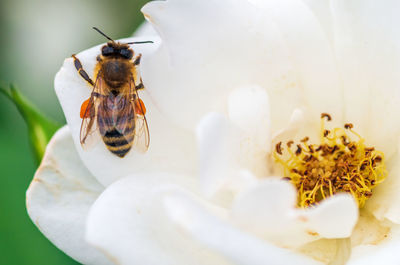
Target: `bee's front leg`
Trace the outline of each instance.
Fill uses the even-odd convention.
[[[134,65],[137,66],[139,65],[141,60],[142,54],[138,54],[138,55],[133,62]]]
[[[144,87],[143,82],[141,76],[140,78],[140,83],[137,85],[136,85],[135,89],[138,90],[144,89]]]
[[[80,61],[75,55],[74,53],[72,56],[72,57],[74,60],[74,64],[76,69],[83,79],[87,81],[91,86],[94,86],[94,83],[85,70],[84,70]]]
[[[142,56],[142,54],[138,54],[138,55],[133,62],[134,66],[138,66],[140,64]],[[138,90],[144,89],[144,85],[143,84],[141,76],[140,79],[140,83],[135,86],[135,89]]]

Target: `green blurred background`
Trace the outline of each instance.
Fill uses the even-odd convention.
[[[139,10],[148,0],[88,0],[82,1],[72,0],[68,1],[46,0],[0,0],[0,81],[15,83],[26,97],[30,99],[40,110],[53,119],[64,125],[65,121],[53,88],[53,79],[66,57],[95,45],[105,42],[104,38],[90,28],[96,26],[115,39],[130,36],[143,21],[143,16]],[[12,103],[4,96],[0,94],[0,215],[0,265],[53,265],[78,264],[56,248],[41,234],[28,217],[25,206],[25,192],[34,174],[36,167],[28,141],[27,130],[23,120]]]

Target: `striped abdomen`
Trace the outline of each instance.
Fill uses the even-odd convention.
[[[103,140],[106,145],[107,149],[116,155],[122,158],[123,157],[129,152],[133,144],[133,141],[134,137],[133,133],[130,135],[124,135],[120,133],[117,129],[112,129],[114,130],[107,131],[105,135],[103,136]]]
[[[130,101],[127,97],[121,96],[110,96],[99,105],[97,122],[98,120],[99,129],[107,149],[116,155],[122,158],[129,152],[133,144],[135,132],[135,118],[133,109]]]

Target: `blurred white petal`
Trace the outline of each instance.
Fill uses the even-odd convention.
[[[26,202],[29,215],[33,222],[49,240],[68,255],[80,262],[84,264],[93,265],[101,265],[114,264],[107,259],[104,255],[94,248],[86,243],[84,239],[86,217],[91,206],[104,188],[87,170],[81,161],[74,147],[70,131],[68,127],[62,127],[54,136],[47,147],[45,156],[27,192],[27,197]]]
[[[226,257],[226,259],[237,265],[261,265],[268,264],[273,265],[302,264],[306,265],[317,264],[321,264],[311,259],[294,253],[286,249],[279,248],[250,235],[236,228],[220,217],[219,217],[206,207],[187,194],[181,192],[177,192],[165,197],[165,204],[167,213],[171,219],[186,235],[191,237],[206,247]]]
[[[351,257],[347,264],[348,265],[373,265],[377,264],[394,265],[399,265],[400,256],[399,252],[400,246],[400,225],[395,225],[397,226],[392,227],[391,232],[381,236],[386,238],[382,242],[378,242],[374,244],[366,244],[358,246],[353,248]],[[366,230],[364,233],[368,233]]]
[[[259,86],[252,86],[248,87],[239,88],[231,92],[228,99],[228,111],[230,120],[252,138],[254,145],[265,151],[269,151],[270,143],[270,127],[271,123],[270,116],[270,106],[267,92]]]
[[[237,166],[237,158],[240,153],[240,135],[238,129],[233,126],[222,114],[212,113],[202,119],[197,128],[197,138],[199,153],[199,172],[202,189],[206,197],[211,197],[230,181],[232,181],[233,176],[238,169]]]
[[[391,157],[398,147],[392,143],[397,139],[400,128],[400,89],[400,78],[398,74],[400,70],[400,28],[394,25],[400,24],[400,2],[395,0],[385,0],[377,2],[372,0],[336,0],[331,2],[332,12],[334,21],[335,49],[339,68],[343,79],[346,116],[347,121],[354,122],[357,129],[368,141],[372,145],[385,152],[387,158]]]
[[[183,234],[181,230],[175,228],[164,213],[162,199],[172,190],[180,189],[186,186],[190,191],[192,184],[186,183],[188,178],[162,173],[156,174],[137,175],[125,178],[109,186],[106,190],[98,199],[93,206],[88,217],[86,238],[91,244],[108,253],[117,264],[128,265],[136,264],[155,265],[197,265],[228,265],[218,254],[212,252],[201,246],[189,236]]]
[[[235,100],[231,100],[231,108],[230,113],[235,117],[232,122],[226,118],[221,114],[213,113],[209,114],[202,119],[197,128],[197,138],[199,154],[200,179],[204,195],[209,198],[213,198],[219,192],[231,192],[236,193],[246,188],[256,182],[258,177],[264,177],[268,175],[269,167],[267,154],[269,145],[262,138],[268,139],[269,132],[268,107],[265,91],[259,89],[258,100],[253,104],[260,103],[258,106],[252,106],[248,109],[251,99],[255,99],[251,88],[249,95],[247,89],[239,89],[233,93],[237,93],[234,97],[238,96],[248,103],[241,106]],[[247,115],[232,114],[239,109]],[[254,174],[249,173],[251,170]],[[248,121],[253,118],[253,121]]]
[[[154,28],[149,22],[145,21],[136,29],[133,35],[133,37],[143,37],[154,36],[158,36],[158,35]]]
[[[152,96],[159,105],[162,112],[167,114],[169,118],[182,126],[193,130],[201,118],[209,112],[216,112],[225,113],[227,109],[227,99],[231,91],[235,88],[257,84],[266,89],[276,91],[273,105],[285,115],[291,112],[294,106],[299,103],[300,91],[295,92],[297,73],[293,71],[293,66],[290,60],[286,45],[274,22],[245,0],[210,0],[206,1],[198,0],[189,1],[181,0],[168,1],[154,1],[147,4],[142,10],[149,22],[153,24],[163,40],[162,44],[159,50],[143,63],[143,76],[148,80],[147,85]],[[280,119],[275,120],[279,125]]]
[[[306,120],[305,115],[303,110],[296,108],[293,112],[287,125],[275,133],[272,137],[272,144],[276,144],[280,142],[287,141],[293,139],[300,130],[304,128],[306,124]],[[271,147],[274,148],[274,146]]]
[[[358,206],[351,195],[337,195],[325,200],[319,205],[312,209],[296,209],[296,192],[292,184],[281,180],[264,180],[248,190],[236,197],[232,207],[232,218],[244,229],[257,235],[272,241],[281,246],[289,247],[298,247],[308,242],[323,238],[342,238],[350,236],[358,218]]]
[[[282,33],[283,38],[286,44],[287,50],[296,75],[297,90],[301,92],[301,96],[298,100],[297,106],[307,106],[315,114],[319,114],[323,112],[327,112],[339,118],[342,118],[343,107],[342,102],[343,96],[343,92],[337,70],[334,52],[328,36],[312,11],[302,0],[251,0],[256,6],[262,9],[265,19],[273,19]],[[280,108],[272,105],[273,110],[272,115],[277,115],[276,119],[281,117]],[[277,101],[274,97],[274,94],[270,93],[270,101],[278,105],[285,99]]]
[[[327,1],[313,0],[303,0],[308,6],[312,11],[315,16],[318,20],[326,35],[332,45],[333,45],[334,40],[333,39],[333,22],[331,8],[330,4],[332,2],[328,0]]]

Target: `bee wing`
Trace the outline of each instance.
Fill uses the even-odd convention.
[[[148,149],[150,141],[149,131],[147,121],[145,115],[136,115],[135,132],[135,137],[134,144],[133,148],[141,152],[146,152]]]
[[[100,76],[98,77],[93,88],[90,98],[82,104],[81,111],[82,121],[80,131],[80,141],[81,145],[84,149],[88,149],[100,140],[100,137],[96,136],[97,127],[97,123],[98,109],[100,101],[103,81]]]
[[[150,142],[149,130],[147,120],[145,116],[146,110],[144,105],[137,92],[135,84],[134,79],[132,79],[131,84],[132,97],[132,101],[133,111],[135,115],[135,136],[133,148],[138,151],[143,152],[147,152]]]
[[[110,111],[109,116],[108,122],[110,129],[115,128],[121,136],[125,137],[127,141],[133,140],[135,134],[134,129],[135,131],[135,115],[134,110],[130,96],[124,93],[118,101],[118,111]]]

